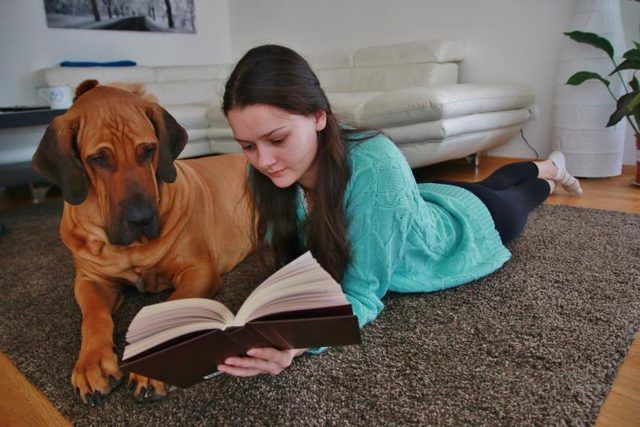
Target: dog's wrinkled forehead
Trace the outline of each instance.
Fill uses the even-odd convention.
[[[96,109],[107,108],[114,112],[121,108],[134,107],[142,107],[147,104],[140,96],[130,91],[110,86],[97,86],[79,95],[69,111],[81,112],[86,110],[88,112]]]
[[[154,128],[146,113],[150,104],[137,95],[129,91],[107,86],[98,86],[82,94],[67,112],[77,124],[77,139],[78,147],[81,152],[90,151],[101,144],[111,144],[120,146],[146,140],[151,143],[156,138]]]

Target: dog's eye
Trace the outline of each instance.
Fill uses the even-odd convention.
[[[88,161],[92,166],[102,168],[107,168],[110,166],[109,163],[109,159],[105,152],[102,151],[88,158]]]
[[[139,160],[142,161],[146,161],[152,159],[156,149],[156,145],[143,145],[139,151]]]

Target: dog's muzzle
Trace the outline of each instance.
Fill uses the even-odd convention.
[[[143,195],[138,194],[131,197],[126,201],[122,203],[119,212],[111,226],[108,228],[107,233],[110,243],[117,246],[127,246],[144,237],[151,240],[157,238],[159,234],[158,213],[156,206],[150,198]]]

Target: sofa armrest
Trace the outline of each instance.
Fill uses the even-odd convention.
[[[415,87],[383,93],[367,102],[361,110],[361,122],[371,127],[391,127],[463,116],[476,113],[483,113],[526,108],[533,100],[533,94],[529,87],[521,84],[505,83],[493,83],[489,84],[460,84],[440,85],[429,87]]]

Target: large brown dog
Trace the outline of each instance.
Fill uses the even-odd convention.
[[[33,158],[33,169],[61,187],[65,201],[60,230],[62,240],[72,253],[75,266],[75,297],[82,313],[82,343],[71,381],[82,402],[101,404],[103,399],[123,378],[114,349],[112,312],[122,303],[122,284],[135,285],[140,291],[155,292],[174,287],[170,299],[190,297],[211,297],[221,286],[220,274],[227,272],[251,252],[251,204],[245,190],[246,162],[240,154],[179,161],[174,161],[187,142],[187,132],[162,108],[129,91],[94,83],[80,85],[75,104],[50,124]],[[167,393],[164,383],[132,374],[128,383],[138,400],[154,399]]]

